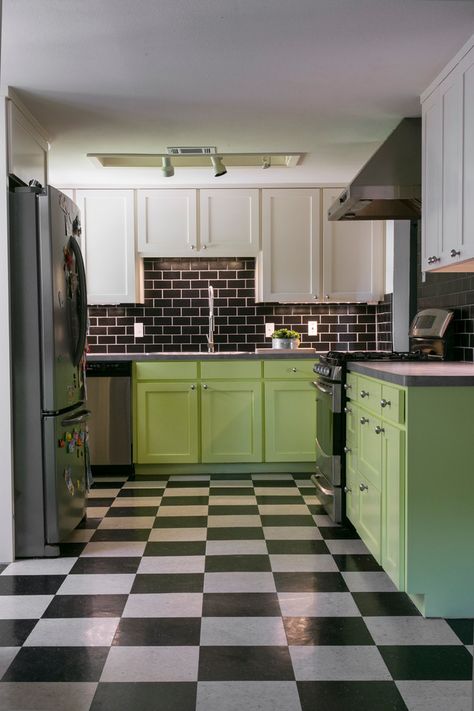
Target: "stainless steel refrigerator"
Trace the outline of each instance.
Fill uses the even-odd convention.
[[[85,432],[88,412],[84,407],[85,396],[83,370],[83,358],[87,325],[87,301],[85,271],[79,243],[80,233],[80,216],[78,208],[70,199],[49,185],[46,189],[35,187],[20,187],[10,193],[10,215],[11,308],[13,400],[15,553],[17,557],[52,556],[59,554],[59,542],[65,539],[84,516],[86,487],[85,470]]]

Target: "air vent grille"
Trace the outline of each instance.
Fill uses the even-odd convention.
[[[216,153],[216,147],[204,146],[202,147],[167,147],[168,154],[173,155],[210,155]]]

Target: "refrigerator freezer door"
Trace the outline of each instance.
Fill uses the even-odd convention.
[[[88,410],[78,409],[67,414],[54,417],[44,417],[43,422],[44,450],[45,521],[46,543],[52,546],[67,537],[85,515],[86,476],[84,447],[86,423],[89,415]]]
[[[43,384],[42,411],[53,412],[63,410],[81,402],[84,398],[83,378],[79,363],[83,350],[87,317],[85,274],[80,250],[76,238],[81,233],[78,207],[68,198],[54,188],[48,187],[46,192],[38,195],[40,280],[41,305]]]

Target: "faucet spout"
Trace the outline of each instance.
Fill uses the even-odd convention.
[[[207,338],[208,344],[208,353],[215,353],[214,335],[215,326],[214,309],[214,290],[212,285],[209,285],[208,290],[209,317],[209,326]]]

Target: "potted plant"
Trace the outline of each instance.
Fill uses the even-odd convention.
[[[272,348],[281,349],[295,349],[299,347],[300,343],[300,334],[293,330],[285,328],[281,328],[276,330],[272,333]]]

